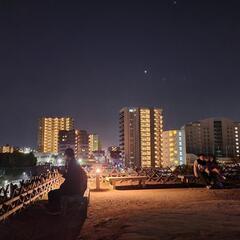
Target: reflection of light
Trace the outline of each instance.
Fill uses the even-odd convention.
[[[101,169],[99,168],[98,169],[97,167],[96,172],[98,175],[101,171]]]
[[[4,183],[4,187],[8,184],[8,180],[5,180]]]
[[[79,165],[80,164],[82,163],[82,159],[80,157],[78,160]]]

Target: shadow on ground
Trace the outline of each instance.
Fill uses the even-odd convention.
[[[49,215],[46,211],[45,206],[47,202],[46,200],[42,200],[37,202],[26,209],[21,213],[19,213],[12,217],[8,220],[0,225],[0,240],[38,240],[49,240],[47,239],[56,240],[69,240],[76,239],[76,237],[79,233],[85,220],[81,215],[81,212],[72,210],[65,216],[60,215],[56,216]]]

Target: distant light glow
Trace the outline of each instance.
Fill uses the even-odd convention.
[[[62,158],[58,158],[57,161],[57,166],[62,166],[64,162]]]

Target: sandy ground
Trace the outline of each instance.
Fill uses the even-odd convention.
[[[49,216],[46,212],[44,206],[47,199],[37,202],[22,212],[12,217],[3,224],[0,224],[0,240],[76,240],[118,240],[141,240],[146,239],[153,240],[157,239],[172,240],[187,240],[191,239],[198,240],[208,239],[219,240],[225,239],[230,240],[240,239],[240,189],[218,190],[209,190],[203,189],[163,189],[129,190],[111,190],[107,189],[101,192],[91,192],[90,205],[88,211],[88,217],[85,222],[81,215],[75,210],[67,216]]]
[[[192,189],[156,189],[152,190],[108,190],[101,192],[91,192],[91,200],[89,209],[88,218],[85,222],[78,239],[87,240],[111,240],[115,239],[122,240],[135,240],[150,239],[148,240],[162,239],[166,240],[211,239],[221,240],[223,239],[230,240],[240,239],[240,189],[222,190]]]

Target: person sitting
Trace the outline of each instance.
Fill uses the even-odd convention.
[[[215,184],[219,183],[217,184],[219,185],[223,181],[227,179],[222,175],[221,170],[218,164],[214,155],[210,155],[208,156],[207,167],[205,171],[209,174],[207,175],[212,175],[215,179]]]
[[[211,184],[211,176],[206,172],[207,166],[207,162],[204,154],[199,154],[198,159],[194,161],[193,169],[195,177],[200,179],[205,185],[206,183],[206,186],[208,189]]]
[[[69,148],[65,150],[64,157],[66,164],[66,170],[63,176],[65,180],[62,184],[59,189],[57,189],[53,190],[48,193],[48,209],[50,213],[59,213],[61,209],[61,199],[63,196],[74,195],[79,194],[77,195],[83,196],[87,188],[87,176],[85,172],[82,167],[78,164],[74,156],[74,152],[73,149]]]

